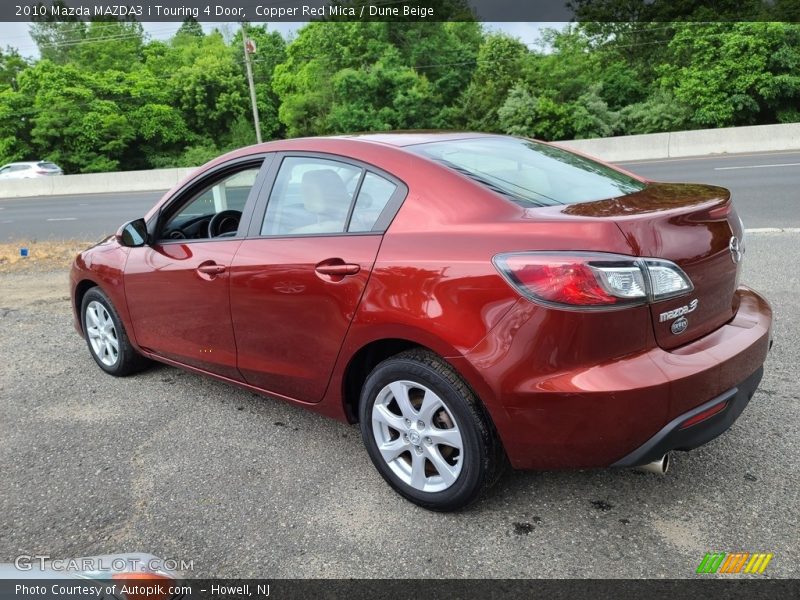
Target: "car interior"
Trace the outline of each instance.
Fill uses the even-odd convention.
[[[251,168],[239,172],[205,189],[170,217],[162,228],[159,238],[163,240],[200,239],[236,236],[242,212],[259,170],[258,168]]]
[[[363,168],[332,160],[289,157],[284,160],[272,189],[261,231],[265,236],[283,236],[343,233],[347,227],[349,232],[367,232],[371,230],[397,186],[379,175],[367,171],[362,180]],[[206,188],[169,216],[158,237],[162,240],[205,239],[236,236],[241,216],[259,169],[250,168],[230,176]],[[361,185],[352,214],[350,210],[359,181]]]

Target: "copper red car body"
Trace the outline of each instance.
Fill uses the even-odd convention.
[[[408,194],[385,234],[204,240],[134,249],[123,247],[112,237],[78,256],[71,274],[72,296],[78,311],[83,291],[98,284],[114,303],[135,347],[146,356],[221,378],[233,384],[286,400],[331,417],[352,422],[357,414],[359,363],[373,348],[422,346],[444,358],[468,383],[486,407],[513,467],[529,469],[599,467],[643,461],[647,452],[625,461],[674,421],[717,398],[729,402],[746,387],[746,403],[756,385],[771,342],[771,309],[762,296],[739,284],[726,239],[744,234],[726,191],[718,187],[650,184],[639,193],[613,200],[524,209],[458,173],[408,151],[405,145],[470,136],[410,134],[285,140],[242,149],[213,161],[191,176],[193,181],[218,165],[250,155],[303,151],[343,156],[379,167],[407,185]],[[544,306],[523,297],[499,274],[491,259],[500,252],[533,251],[598,251],[634,256],[665,257],[679,264],[694,281],[726,277],[731,289],[702,297],[685,335],[673,336],[657,315],[685,304],[692,294],[614,311],[573,311]],[[361,268],[356,275],[324,278],[313,269],[320,261],[340,258]],[[195,268],[209,261],[229,265],[225,273],[202,277]],[[164,196],[162,205],[187,185],[185,181]],[[145,219],[159,214],[157,205]]]

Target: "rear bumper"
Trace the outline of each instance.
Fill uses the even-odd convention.
[[[563,324],[553,334],[542,336],[542,327],[552,316],[530,303],[519,304],[483,341],[464,356],[452,361],[485,402],[513,468],[538,470],[640,465],[660,457],[661,450],[687,449],[707,442],[726,430],[740,414],[757,387],[771,342],[772,310],[764,298],[744,286],[736,291],[740,301],[736,316],[730,322],[703,337],[670,351],[656,346],[651,336],[644,349],[601,361],[597,355],[622,339],[634,338],[647,327],[630,319],[627,326],[595,328],[586,319],[576,328],[567,317],[558,316]],[[689,429],[674,431],[674,425],[727,398],[729,402],[724,411]]]
[[[674,419],[640,447],[612,465],[614,467],[633,467],[643,465],[658,460],[668,452],[674,450],[691,450],[709,442],[729,429],[748,404],[760,382],[763,374],[763,367],[759,369],[738,385],[719,396]],[[687,422],[713,411],[710,416],[690,425]]]

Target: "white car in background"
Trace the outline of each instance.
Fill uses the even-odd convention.
[[[59,166],[52,162],[48,161],[33,161],[31,162],[19,162],[9,163],[0,167],[0,179],[19,179],[36,178],[57,175],[63,175],[63,171]]]

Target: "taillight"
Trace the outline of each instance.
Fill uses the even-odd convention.
[[[656,301],[678,296],[693,290],[693,285],[688,277],[682,269],[673,262],[661,259],[653,259],[647,258],[641,260],[648,275],[651,292],[651,301]]]
[[[660,259],[640,258],[604,253],[576,252],[521,252],[496,255],[493,261],[500,273],[523,295],[539,302],[565,307],[584,308],[620,308],[664,299],[691,291],[693,287],[687,275],[674,263]]]

